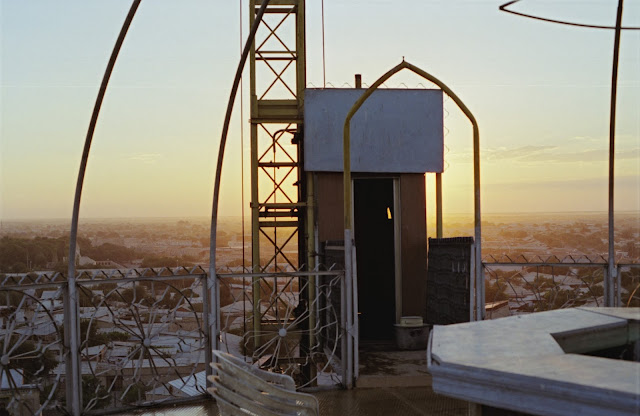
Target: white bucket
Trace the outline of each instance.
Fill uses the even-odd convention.
[[[427,345],[430,328],[430,325],[424,324],[421,316],[406,316],[405,317],[401,317],[400,324],[394,324],[397,347],[401,350],[417,350],[426,349]]]

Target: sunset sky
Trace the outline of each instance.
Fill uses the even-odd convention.
[[[497,10],[502,1],[325,0],[326,48],[326,80],[334,86],[352,85],[355,72],[369,84],[404,58],[446,82],[475,114],[480,126],[482,161],[482,202],[484,212],[605,211],[607,206],[609,103],[613,41],[613,31],[560,26],[510,15]],[[229,0],[142,0],[116,65],[98,123],[88,166],[81,211],[81,217],[210,216],[215,159],[227,100],[240,52],[240,4]],[[102,76],[114,43],[131,1],[41,0],[0,0],[0,219],[69,218],[84,139]],[[616,210],[640,210],[640,31],[626,31],[622,36],[619,76],[616,177]],[[471,130],[464,116],[449,101],[445,103],[445,212],[470,212],[472,208]],[[615,24],[616,0],[535,1],[524,0],[516,5],[518,10],[553,18],[603,25]],[[240,215],[240,107],[236,105],[223,177],[221,215]],[[320,0],[307,0],[307,81],[310,86],[323,86]],[[640,26],[640,1],[626,1],[623,21],[626,26]],[[411,74],[400,74],[387,83],[389,87],[417,87],[421,80]],[[248,32],[248,1],[243,1],[244,33]],[[248,167],[248,123],[245,132],[245,159]],[[245,121],[250,117],[246,98]],[[246,70],[245,97],[249,78]]]

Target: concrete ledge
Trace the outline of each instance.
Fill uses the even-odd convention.
[[[640,319],[640,308],[618,310],[613,308],[581,309],[561,310],[473,323],[433,327],[427,358],[430,373],[433,377],[433,390],[437,393],[489,406],[540,415],[590,415],[635,416],[640,414],[640,363],[566,353],[557,342],[556,337],[571,350],[583,352],[598,350],[604,346],[623,345],[637,340],[637,324]]]

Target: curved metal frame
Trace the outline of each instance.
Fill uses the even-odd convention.
[[[611,29],[632,30],[640,30],[640,27],[635,27],[631,26],[627,27],[610,26],[598,25],[592,25],[573,22],[562,21],[560,20],[542,17],[506,9],[510,6],[522,0],[514,0],[499,6],[499,10],[512,14],[523,17],[529,18],[546,22],[565,25],[577,27],[596,29]]]
[[[78,176],[75,193],[70,233],[68,269],[68,295],[69,311],[77,311],[77,301],[75,267],[79,211],[82,191],[88,158],[97,121],[108,84],[120,50],[141,0],[134,0],[127,15],[113,49],[104,74],[95,104],[85,140]],[[67,374],[72,377],[72,387],[67,395],[70,409],[73,415],[79,415],[81,411],[81,382],[78,349],[79,325],[77,318],[77,313],[69,313],[65,318],[68,324],[69,331],[65,343],[70,350],[71,359],[67,362],[68,368]]]
[[[229,98],[220,141],[214,183],[210,233],[209,276],[207,287],[203,294],[211,297],[208,303],[211,309],[204,315],[205,323],[210,329],[209,343],[207,349],[206,361],[210,363],[213,359],[212,350],[218,350],[218,336],[220,319],[219,302],[219,284],[216,273],[216,265],[215,260],[217,236],[217,226],[220,190],[222,169],[227,137],[235,100],[245,64],[255,38],[257,31],[270,0],[263,0],[247,38],[235,76]],[[211,375],[211,368],[207,366],[207,375]]]
[[[473,130],[474,176],[474,224],[475,228],[474,273],[477,294],[483,294],[483,287],[481,255],[481,215],[480,192],[480,170],[479,129],[475,117],[458,96],[451,89],[438,79],[421,69],[403,60],[400,64],[396,66],[383,75],[365,91],[361,97],[354,103],[345,119],[343,135],[343,162],[344,212],[345,264],[345,275],[347,290],[347,307],[348,331],[351,332],[357,324],[357,315],[353,315],[356,309],[351,301],[354,293],[352,268],[353,258],[353,242],[351,237],[353,233],[351,209],[351,175],[350,152],[350,124],[353,117],[366,100],[390,77],[404,69],[408,69],[418,75],[435,84],[450,96],[471,122]],[[481,320],[484,315],[484,300],[479,295],[476,304],[476,319]],[[357,330],[354,334],[347,337],[347,353],[350,357],[354,353],[353,338],[357,338]],[[352,385],[352,366],[347,367],[347,386]]]
[[[615,173],[614,169],[615,159],[615,137],[618,69],[622,18],[623,10],[623,0],[618,0],[616,23],[614,39],[614,46],[612,68],[611,95],[610,100],[609,151],[608,205],[608,260],[607,279],[605,279],[605,305],[610,307],[615,306],[619,306],[616,301],[619,296],[615,296],[616,276],[615,253],[614,200],[614,187],[615,183],[614,178]],[[621,290],[619,286],[617,290],[619,294]]]
[[[615,258],[614,197],[615,132],[616,112],[618,67],[621,30],[640,30],[640,27],[622,27],[623,0],[618,0],[615,26],[602,26],[581,24],[540,17],[513,11],[506,8],[521,0],[513,0],[500,6],[498,10],[528,18],[553,23],[595,29],[611,29],[615,30],[614,39],[610,106],[609,129],[609,155],[608,178],[608,260],[607,275],[605,281],[605,306],[620,306],[619,300],[621,293]]]

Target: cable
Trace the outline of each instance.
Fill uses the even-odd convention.
[[[325,23],[324,4],[324,0],[322,0],[321,5],[322,27],[322,51],[323,73],[323,88],[326,88],[326,66],[325,45]]]
[[[245,270],[245,211],[244,188],[244,139],[243,128],[244,122],[243,89],[243,78],[241,75],[240,82],[240,154],[241,184],[241,219],[242,241],[242,263],[243,273]],[[243,8],[243,4],[241,0],[239,3],[240,7],[239,16],[240,23],[239,27],[240,39],[240,52],[242,55],[243,44],[242,40],[243,30],[243,16],[242,12]]]
[[[234,104],[244,66],[251,49],[257,31],[270,0],[263,0],[260,8],[256,14],[254,21],[245,43],[240,61],[237,68],[229,98],[220,140],[214,183],[211,220],[210,236],[209,271],[209,281],[210,289],[215,291],[214,295],[218,297],[216,277],[215,250],[216,250],[218,217],[221,177],[224,155],[229,127]],[[215,298],[210,302],[217,308],[214,313],[214,323],[209,323],[213,334],[208,351],[217,348],[219,326],[219,319],[217,316],[220,312],[218,305],[218,299]]]
[[[244,187],[244,141],[243,126],[244,122],[243,89],[243,78],[241,75],[240,82],[240,159],[241,179],[241,227],[242,233],[242,273],[246,272],[245,254],[245,210]],[[239,0],[239,36],[240,52],[242,57],[243,43],[243,1]],[[243,307],[243,333],[247,333],[247,322],[246,309]],[[243,293],[245,280],[243,277]],[[225,342],[228,346],[228,342],[225,338]]]

